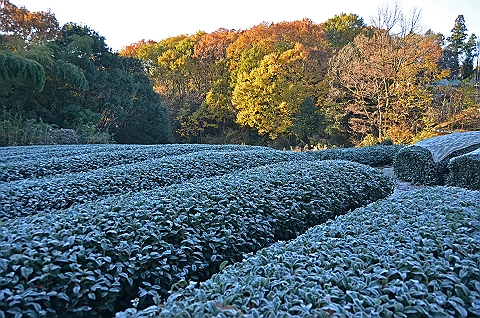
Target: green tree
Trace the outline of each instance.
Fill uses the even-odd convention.
[[[31,59],[26,58],[12,52],[6,51],[0,51],[0,78],[1,80],[0,84],[5,91],[7,83],[23,83],[27,82],[32,84],[37,91],[42,91],[46,82],[45,70],[41,64]]]
[[[465,25],[464,15],[458,15],[455,21],[453,29],[451,30],[452,34],[451,36],[447,38],[448,46],[447,44],[447,49],[452,56],[451,64],[449,67],[451,73],[451,77],[461,77],[461,67],[462,56],[464,52],[465,46],[465,41],[467,38],[467,29]]]
[[[367,27],[362,18],[355,14],[351,14],[341,13],[340,15],[336,15],[328,20],[322,24],[329,42],[329,46],[339,49],[352,42],[356,36],[366,31]]]
[[[105,39],[96,32],[87,27],[74,24],[67,24],[62,29],[62,38],[58,43],[61,48],[61,52],[74,52],[63,57],[81,66],[89,83],[89,90],[83,93],[80,102],[82,108],[88,109],[100,115],[100,121],[96,124],[101,131],[108,131],[114,134],[115,141],[122,143],[164,143],[170,141],[170,133],[166,109],[162,104],[159,96],[155,93],[151,82],[144,72],[143,66],[140,61],[134,58],[124,57],[111,52],[105,43]]]
[[[464,48],[465,54],[465,58],[462,67],[462,75],[463,79],[465,79],[471,76],[474,72],[474,61],[478,54],[477,38],[475,34],[471,34],[468,40],[465,44]]]
[[[299,141],[311,145],[317,142],[320,137],[324,135],[326,126],[325,116],[321,114],[320,110],[312,97],[308,96],[301,104],[298,113],[293,116],[292,131]]]

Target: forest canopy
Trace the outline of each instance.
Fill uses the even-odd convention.
[[[169,110],[174,140],[181,142],[240,142],[264,144],[285,147],[301,144],[328,146],[344,146],[373,144],[385,142],[410,143],[437,134],[441,131],[478,129],[480,122],[475,86],[474,61],[478,54],[476,35],[468,35],[463,16],[456,18],[451,36],[420,30],[420,11],[415,10],[409,15],[404,15],[400,6],[383,5],[368,26],[359,15],[342,13],[320,24],[307,19],[292,22],[262,23],[247,30],[232,30],[220,29],[212,33],[199,32],[193,35],[178,35],[158,42],[142,40],[123,48],[119,54],[140,59]]]
[[[477,71],[475,63],[478,53],[478,40],[474,34],[469,34],[462,14],[452,24],[452,34],[446,35],[420,29],[420,12],[416,10],[406,16],[398,5],[382,5],[369,24],[356,14],[341,13],[319,24],[308,19],[276,23],[262,23],[245,30],[229,30],[221,28],[211,33],[200,31],[192,35],[177,35],[159,41],[141,40],[126,46],[116,54],[106,46],[104,38],[88,27],[71,23],[60,27],[52,12],[30,12],[26,9],[16,7],[6,0],[0,0],[2,24],[0,31],[0,102],[2,106],[2,131],[18,122],[44,124],[59,128],[71,128],[91,136],[111,136],[119,143],[239,143],[267,145],[282,148],[306,145],[321,147],[367,145],[390,142],[407,144],[447,131],[480,129]]]

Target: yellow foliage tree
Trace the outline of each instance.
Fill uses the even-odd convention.
[[[305,75],[307,72],[306,67],[307,52],[298,44],[294,49],[288,50],[280,54],[274,53],[268,54],[261,60],[260,65],[249,73],[245,73],[240,76],[232,95],[232,102],[238,111],[237,116],[237,124],[248,126],[257,130],[259,134],[268,134],[271,139],[275,139],[278,135],[289,133],[292,126],[293,117],[299,110],[301,104],[306,97],[313,94],[314,87],[307,80]]]

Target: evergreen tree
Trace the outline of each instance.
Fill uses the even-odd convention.
[[[446,39],[448,43],[447,48],[446,48],[451,56],[451,63],[449,67],[451,74],[450,74],[452,78],[459,77],[461,76],[461,64],[462,56],[464,52],[465,45],[465,41],[467,37],[467,29],[465,25],[464,15],[458,15],[455,21],[455,24],[452,30],[451,29],[452,35]]]
[[[292,130],[298,140],[307,144],[313,144],[315,141],[315,137],[324,134],[325,126],[325,120],[324,116],[320,113],[319,108],[316,104],[314,100],[309,95],[302,103],[299,108],[299,112],[294,116]]]
[[[470,77],[474,72],[474,62],[475,58],[478,54],[477,45],[477,38],[475,34],[472,34],[469,38],[464,47],[465,55],[465,57],[462,68],[462,75],[463,79]]]

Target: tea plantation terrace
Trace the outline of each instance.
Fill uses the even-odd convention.
[[[381,251],[385,238],[376,234],[377,213],[399,226],[395,235],[401,255],[411,255],[400,248],[416,234],[403,234],[400,225],[415,233],[417,223],[399,222],[412,211],[436,212],[422,202],[444,195],[450,199],[437,207],[447,216],[426,225],[442,241],[452,239],[442,226],[450,226],[452,233],[472,233],[467,250],[472,256],[478,248],[476,232],[448,223],[468,211],[470,226],[475,210],[478,214],[478,191],[468,191],[455,188],[435,188],[402,197],[405,207],[381,200],[393,193],[394,181],[380,170],[369,167],[392,165],[404,146],[382,146],[297,153],[250,146],[178,145],[139,146],[135,145],[9,147],[0,149],[0,238],[0,315],[43,317],[110,317],[114,316],[205,317],[240,316],[244,317],[381,315],[416,316],[422,310],[424,315],[459,316],[476,314],[478,295],[475,272],[467,268],[478,267],[478,260],[471,256],[463,266],[471,283],[464,285],[468,298],[462,298],[455,288],[455,293],[444,291],[445,301],[436,307],[410,296],[397,302],[398,294],[386,294],[373,283],[363,289],[369,290],[368,301],[353,284],[340,288],[345,295],[331,293],[339,280],[359,280],[372,271],[380,273],[371,254]],[[347,229],[345,219],[358,231],[348,234],[350,247],[341,252],[321,242],[342,242],[343,229]],[[416,281],[429,297],[437,297],[437,290],[417,277],[399,275],[408,288]],[[336,273],[302,287],[301,281],[311,279],[303,271],[307,265],[309,270],[325,273],[325,266]],[[288,275],[277,262],[295,251],[300,255]],[[310,235],[317,225],[323,229],[337,228],[339,233],[330,239],[326,236]],[[315,243],[318,253],[303,265],[303,247]],[[250,272],[251,267],[241,266],[259,258],[271,269]],[[237,280],[236,284],[209,288],[217,283],[219,273]],[[403,273],[401,266],[392,259],[392,263],[378,265]],[[427,272],[440,265],[436,262],[422,265]],[[454,261],[461,260],[465,253],[457,257],[456,243],[452,247]],[[442,259],[441,252],[433,242],[431,252]],[[359,270],[348,271],[348,267],[357,258]],[[402,284],[401,289],[408,295],[411,291]],[[326,256],[334,260],[327,267]],[[230,288],[234,293],[222,296]],[[319,298],[305,298],[308,293]],[[431,221],[421,215],[418,220]],[[384,206],[385,210],[369,212]],[[444,264],[448,275],[452,270]],[[362,210],[356,209],[375,202]]]
[[[248,256],[242,261],[226,267],[218,274],[213,275],[211,279],[199,284],[191,282],[173,293],[164,304],[152,306],[140,312],[133,308],[116,315],[119,317],[262,317],[480,317],[480,275],[479,264],[480,234],[479,230],[480,192],[454,188],[429,188],[380,201],[309,229],[306,233],[289,242],[279,242]]]

